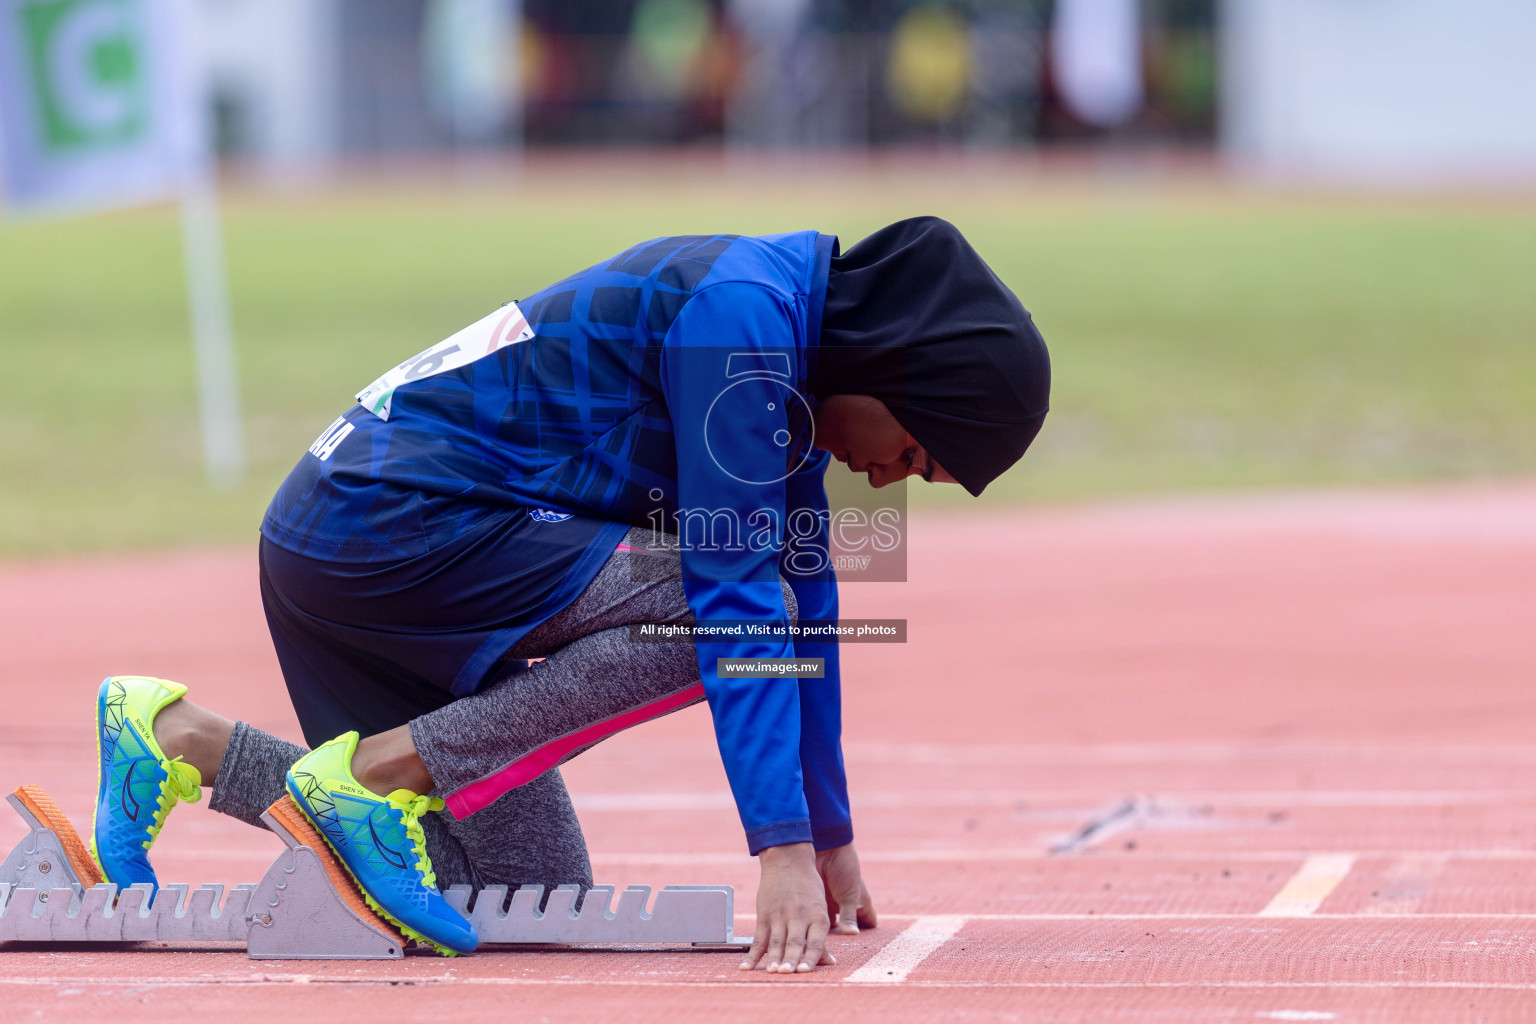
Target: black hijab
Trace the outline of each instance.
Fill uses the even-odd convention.
[[[881,400],[924,449],[973,495],[980,495],[985,486],[1019,460],[1038,432],[1048,409],[1050,369],[1046,345],[1019,299],[1002,283],[954,226],[939,218],[923,217],[898,222],[878,231],[832,259],[813,389],[819,398],[837,394],[865,394]]]

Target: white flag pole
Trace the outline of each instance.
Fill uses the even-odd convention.
[[[183,48],[181,74],[186,154],[179,189],[184,261],[193,338],[204,461],[209,481],[216,487],[229,488],[238,484],[245,473],[245,454],[238,379],[218,197],[216,163],[207,101],[209,80],[196,8],[185,0],[176,0]]]
[[[193,334],[204,459],[208,477],[215,486],[232,487],[244,477],[245,457],[238,382],[216,185],[211,173],[196,175],[182,187],[181,218],[186,276]]]

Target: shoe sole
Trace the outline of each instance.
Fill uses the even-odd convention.
[[[105,880],[105,870],[102,866],[96,840],[96,827],[102,801],[105,782],[105,769],[103,765],[103,740],[104,706],[108,687],[114,677],[109,676],[99,685],[95,713],[96,731],[98,783],[96,803],[93,808],[91,833],[87,849],[99,875]]]
[[[308,837],[302,841],[326,853],[328,862],[327,868],[338,891],[345,895],[349,891],[357,894],[365,902],[365,909],[411,940],[430,947],[445,957],[456,957],[463,954],[430,938],[403,922],[378,902],[366,889],[314,821],[304,801],[291,793],[273,804],[268,810],[287,825],[287,819],[279,817],[274,811],[286,802],[300,817]],[[339,867],[346,875],[339,884],[331,865]]]
[[[104,881],[102,872],[78,832],[53,799],[40,787],[33,785],[21,785],[13,794],[42,825],[57,835],[75,876],[83,887],[88,889]]]

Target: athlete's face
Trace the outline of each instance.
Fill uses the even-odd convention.
[[[815,446],[830,453],[854,472],[867,475],[871,486],[878,488],[915,474],[931,482],[952,483],[956,482],[902,426],[881,401],[866,395],[833,395],[824,400],[815,412]]]

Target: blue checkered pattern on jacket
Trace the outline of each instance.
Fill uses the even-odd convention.
[[[673,428],[658,380],[663,340],[687,302],[704,283],[753,279],[803,290],[815,257],[815,232],[761,238],[730,235],[678,236],[649,240],[518,302],[536,333],[531,341],[506,347],[467,366],[404,385],[396,392],[387,422],[354,405],[345,417],[355,428],[325,461],[307,453],[277,493],[262,529],[274,543],[310,557],[368,561],[410,557],[511,506],[538,507],[644,524],[657,490],[671,498],[677,472]]]

